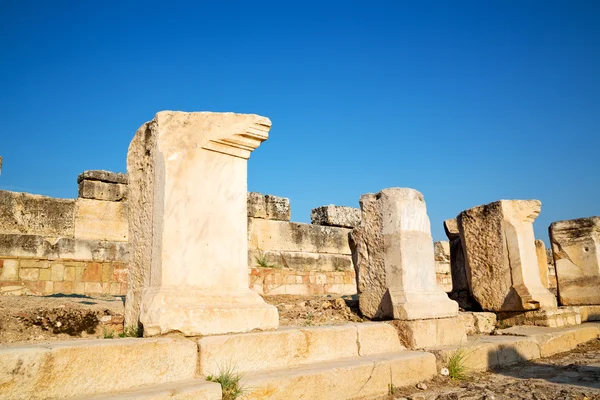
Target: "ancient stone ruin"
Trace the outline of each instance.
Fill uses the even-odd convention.
[[[13,315],[0,315],[0,330],[18,324],[60,333],[0,347],[0,398],[11,399],[226,399],[234,388],[224,386],[223,372],[239,377],[247,399],[379,399],[397,394],[399,388],[426,391],[425,381],[446,379],[458,353],[469,372],[505,367],[567,351],[600,336],[600,315],[598,246],[600,217],[555,222],[549,229],[553,251],[548,259],[544,243],[534,238],[532,225],[540,210],[539,200],[504,200],[472,208],[443,223],[449,242],[433,242],[424,196],[415,189],[392,188],[361,196],[360,209],[330,205],[314,208],[310,224],[291,222],[290,199],[247,191],[247,161],[252,151],[268,138],[272,121],[257,115],[200,112],[192,113],[164,111],[140,127],[129,146],[126,174],[87,170],[78,177],[78,199],[59,199],[0,190],[0,295],[0,311],[8,298],[20,305]],[[309,304],[320,303],[319,313],[336,309],[339,319],[316,323]],[[302,316],[301,322],[283,323],[282,314],[291,310]],[[90,340],[51,341],[66,336]]]
[[[600,216],[580,219],[553,222],[549,228],[549,233],[551,241],[556,271],[559,300],[562,305],[600,305]]]

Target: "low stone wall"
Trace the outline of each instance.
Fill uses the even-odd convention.
[[[78,178],[80,198],[74,199],[59,199],[25,193],[0,191],[0,294],[86,294],[124,295],[127,289],[128,233],[125,175],[109,173],[104,171],[87,171]]]

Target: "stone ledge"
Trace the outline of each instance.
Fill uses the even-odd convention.
[[[156,385],[141,389],[128,391],[121,391],[109,394],[90,397],[88,396],[73,398],[68,400],[222,400],[222,390],[220,384],[207,381],[203,378],[171,383]]]
[[[80,340],[23,346],[5,346],[0,348],[0,380],[2,384],[4,400],[34,400],[52,398],[64,398],[97,394],[130,389],[151,384],[157,384],[195,378],[197,363],[197,346],[191,340],[157,339]]]
[[[77,180],[78,184],[85,180],[94,181],[98,181],[102,182],[128,185],[128,175],[125,173],[115,173],[110,171],[102,170],[86,170],[78,176]]]
[[[34,235],[12,234],[0,234],[0,257],[5,258],[27,258],[53,260],[78,261],[93,261],[106,262],[110,261],[121,262],[128,262],[129,246],[127,242],[120,242],[100,240],[93,240],[66,238],[59,238],[55,240],[44,236]]]
[[[277,331],[203,337],[198,340],[200,359],[200,374],[207,375],[217,373],[220,365],[235,364],[239,372],[260,371],[288,368],[351,357],[366,356],[404,350],[393,327],[384,323],[362,323],[332,326],[297,328],[281,328]]]

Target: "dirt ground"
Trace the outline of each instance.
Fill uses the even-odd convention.
[[[280,326],[307,326],[330,325],[342,324],[350,322],[361,322],[366,320],[360,314],[358,307],[358,301],[355,296],[310,296],[279,295],[275,296],[264,296],[266,302],[277,307],[279,312]]]
[[[537,360],[490,372],[470,374],[467,380],[461,381],[454,381],[446,377],[439,376],[432,382],[426,382],[426,390],[420,390],[416,387],[394,389],[394,395],[387,396],[384,400],[506,400],[510,399],[531,400],[600,400],[600,338],[582,345],[570,352],[560,354],[547,358]]]
[[[0,344],[65,340],[79,338],[90,338],[117,335],[123,331],[123,318],[124,308],[122,299],[117,297],[98,298],[76,295],[54,295],[50,296],[0,296]]]

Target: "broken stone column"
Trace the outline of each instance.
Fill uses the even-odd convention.
[[[365,194],[360,198],[361,214],[361,222],[352,234],[355,251],[360,311],[366,316],[375,319],[389,319],[412,320],[457,316],[459,306],[447,296],[436,284],[433,244],[423,195],[414,189],[402,188],[383,189],[379,194]]]
[[[326,206],[322,206],[311,210],[311,223],[315,225],[332,226],[350,228],[356,228],[360,222],[360,209],[356,208],[341,206],[330,205]]]
[[[560,221],[552,223],[549,228],[550,237],[554,259],[559,299],[561,305],[600,305],[600,216]]]
[[[249,289],[247,267],[247,158],[267,138],[271,123],[267,118],[255,115],[201,112],[190,113],[165,111],[157,113],[153,120],[141,126],[131,143],[128,154],[131,259],[129,267],[130,278],[126,306],[126,324],[131,325],[141,321],[145,337],[178,331],[188,336],[275,329],[278,325],[278,309],[265,303],[260,296]]]
[[[539,273],[541,282],[544,287],[549,288],[549,273],[547,257],[545,244],[543,240],[535,240],[536,253],[537,257]]]
[[[538,200],[502,200],[473,208],[459,214],[457,220],[466,263],[467,278],[471,294],[485,311],[521,311],[556,308],[556,299],[541,283],[536,254],[533,222],[540,212],[541,204]]]

